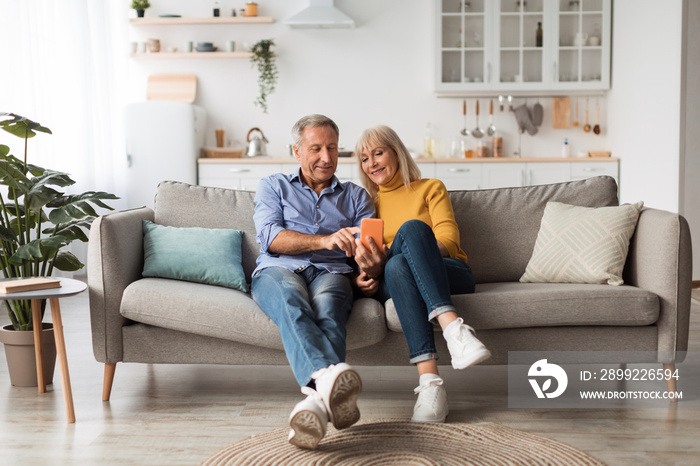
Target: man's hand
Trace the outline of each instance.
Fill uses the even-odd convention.
[[[360,233],[360,227],[346,227],[330,235],[323,237],[324,243],[324,249],[332,250],[337,248],[345,252],[347,257],[352,257],[355,253],[356,247],[355,249],[356,244],[354,235]]]
[[[273,253],[277,254],[296,255],[321,250],[332,250],[338,248],[345,252],[347,257],[351,257],[355,252],[355,241],[354,234],[360,233],[360,227],[346,227],[330,235],[313,235],[305,234],[290,230],[282,230],[272,242],[268,250]]]
[[[354,279],[355,286],[366,296],[369,297],[373,296],[378,290],[379,282],[378,280],[371,278],[364,272],[361,271]]]
[[[383,272],[387,257],[388,252],[384,244],[381,250],[371,237],[365,239],[370,247],[369,251],[364,247],[360,239],[355,239],[355,260],[362,272],[366,273],[368,277],[378,279]]]

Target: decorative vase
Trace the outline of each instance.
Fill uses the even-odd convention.
[[[36,387],[38,383],[37,378],[33,331],[15,331],[11,324],[0,328],[0,342],[4,343],[6,357],[12,385],[20,387]],[[56,352],[52,323],[42,323],[42,335],[44,372],[46,384],[51,384],[55,368]]]
[[[142,18],[144,17],[145,11],[144,9],[138,9],[136,10],[137,14],[137,17]]]

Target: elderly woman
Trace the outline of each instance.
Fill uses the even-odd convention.
[[[371,238],[366,240],[372,250],[367,250],[358,238],[355,259],[361,270],[355,279],[356,286],[367,296],[373,296],[382,302],[392,298],[409,348],[410,362],[416,365],[419,373],[419,386],[414,390],[418,397],[411,420],[421,422],[443,422],[448,413],[446,392],[438,370],[433,328],[434,321],[440,325],[450,353],[452,366],[456,369],[463,369],[488,359],[491,354],[475,336],[474,329],[465,324],[457,314],[450,295],[474,293],[475,281],[465,253],[460,247],[459,232],[450,200],[444,184],[437,179],[422,179],[420,171],[397,134],[390,127],[378,126],[364,131],[356,145],[362,181],[374,201],[378,217],[384,220],[384,245],[375,245]]]

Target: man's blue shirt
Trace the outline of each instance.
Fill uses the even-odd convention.
[[[295,270],[302,269],[310,265],[335,273],[348,273],[353,270],[347,263],[347,257],[341,249],[315,251],[297,255],[274,254],[269,251],[270,244],[281,231],[289,230],[304,234],[329,235],[345,227],[359,226],[363,218],[373,217],[375,213],[374,204],[365,189],[350,182],[342,183],[333,175],[330,186],[322,191],[320,195],[301,182],[300,169],[294,174],[274,174],[261,179],[256,194],[254,220],[257,233],[256,240],[260,245],[260,253],[254,275],[264,268],[275,266]]]

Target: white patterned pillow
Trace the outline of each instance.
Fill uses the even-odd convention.
[[[575,206],[554,202],[547,202],[532,255],[520,282],[545,283],[578,283],[623,285],[622,274],[628,251],[630,239],[634,232],[643,202],[619,206],[594,208]]]

